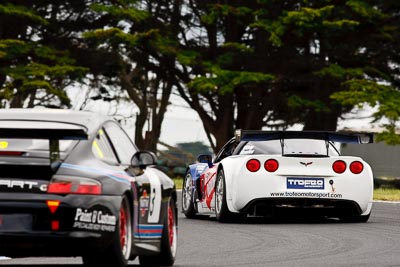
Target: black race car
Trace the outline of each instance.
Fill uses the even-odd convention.
[[[0,109],[0,255],[13,258],[22,257],[42,257],[63,256],[81,257],[85,266],[125,266],[138,256],[141,265],[164,266],[172,266],[175,260],[177,245],[177,219],[176,190],[174,182],[165,174],[157,168],[155,155],[147,151],[140,151],[117,122],[111,118],[94,113],[81,111],[42,109]]]

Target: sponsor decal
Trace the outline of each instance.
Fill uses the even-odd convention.
[[[271,192],[270,195],[272,197],[299,197],[318,198],[332,198],[339,199],[343,197],[342,194],[336,194],[328,192],[321,193],[317,192],[291,192],[287,191],[289,192]]]
[[[310,165],[314,162],[300,162],[300,164],[304,165],[306,168],[309,164]]]
[[[196,167],[196,172],[198,173],[202,173],[207,166],[205,165],[199,165],[197,166]]]
[[[143,190],[142,196],[140,198],[140,213],[142,217],[144,217],[146,213],[146,212],[149,208],[149,197],[146,190]]]
[[[156,194],[156,190],[154,187],[152,190],[151,206],[150,212],[150,216],[152,216],[154,211],[155,203]]]
[[[139,224],[135,231],[135,237],[141,238],[152,239],[158,239],[162,237],[163,225],[147,225]]]
[[[254,145],[245,145],[242,150],[241,149],[240,155],[249,155],[254,154],[255,148],[254,150]]]
[[[288,176],[287,181],[287,188],[290,189],[324,189],[324,179],[322,178],[289,178]]]
[[[25,180],[14,180],[4,179],[0,179],[0,189],[8,189],[27,190],[37,190],[37,187],[40,191],[44,192],[47,191],[47,184],[39,184],[38,182]]]
[[[73,227],[76,228],[89,230],[102,231],[114,232],[115,230],[117,220],[116,216],[107,214],[100,210],[84,210],[80,208],[77,208],[75,216],[74,221]]]
[[[153,170],[149,169],[147,169],[146,173],[147,173],[150,184],[150,194],[149,211],[149,215],[147,219],[148,224],[149,223],[158,223],[159,221],[161,209],[162,195],[161,181],[160,180],[157,176],[157,175]]]
[[[38,185],[38,183],[37,182],[18,180],[0,180],[0,187],[14,188],[27,189],[33,189],[33,187]]]

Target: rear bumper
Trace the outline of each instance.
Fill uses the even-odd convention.
[[[228,205],[231,211],[240,211],[255,201],[262,199],[269,203],[300,203],[305,202],[304,206],[309,206],[308,203],[322,203],[326,206],[342,207],[344,202],[346,206],[356,206],[361,215],[368,211],[369,205],[372,201],[373,197],[373,182],[371,177],[359,175],[360,176],[350,175],[341,177],[307,178],[300,178],[300,180],[306,180],[319,181],[323,182],[321,188],[289,188],[288,184],[288,180],[292,179],[291,177],[274,175],[267,176],[259,175],[251,176],[236,176],[231,183],[231,187],[226,189],[232,193],[227,197]]]
[[[117,225],[121,200],[119,196],[77,195],[23,194],[1,194],[0,199],[0,255],[11,257],[48,256],[80,256],[95,250],[100,251],[109,245],[117,229]],[[59,202],[58,208],[52,209],[47,203],[48,200]]]
[[[362,214],[362,211],[359,205],[355,201],[347,200],[324,199],[302,198],[259,198],[251,201],[242,209],[239,211],[241,212],[256,216],[277,217],[283,216],[286,217],[303,217],[322,216],[335,217],[358,216]]]
[[[50,232],[44,233],[32,232],[34,233],[12,234],[0,234],[0,254],[11,258],[43,256],[69,256],[80,256],[91,253],[93,251],[101,251],[109,246],[111,239],[105,235],[85,232],[66,232],[54,234]]]

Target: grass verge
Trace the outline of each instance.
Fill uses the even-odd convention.
[[[400,189],[386,188],[378,188],[374,190],[374,200],[395,201],[400,201]]]
[[[393,201],[400,201],[400,189],[386,188],[378,188],[374,190],[374,200]],[[173,178],[174,181],[178,190],[182,190],[183,178],[177,177],[179,178]]]
[[[175,178],[171,179],[175,182],[176,188],[177,190],[181,190],[182,189],[183,179],[184,178],[179,177],[177,178]]]

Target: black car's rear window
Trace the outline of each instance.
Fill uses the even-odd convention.
[[[41,121],[30,121],[8,120],[0,121],[0,127],[9,130],[6,137],[12,137],[12,133],[13,129],[20,130],[18,138],[0,138],[0,156],[19,156],[26,157],[49,158],[49,152],[50,144],[48,139],[35,139],[29,138],[29,132],[39,129],[49,133],[53,131],[81,129],[85,130],[84,127],[69,123]],[[79,141],[73,140],[59,140],[59,150],[61,159],[63,159],[75,145]],[[28,137],[23,139],[24,131],[26,131]]]
[[[21,156],[34,157],[42,157],[49,158],[49,140],[39,139],[0,139],[0,156],[8,155],[7,152],[22,152]],[[60,140],[59,143],[60,157],[63,158],[69,151],[78,141],[72,140]]]

